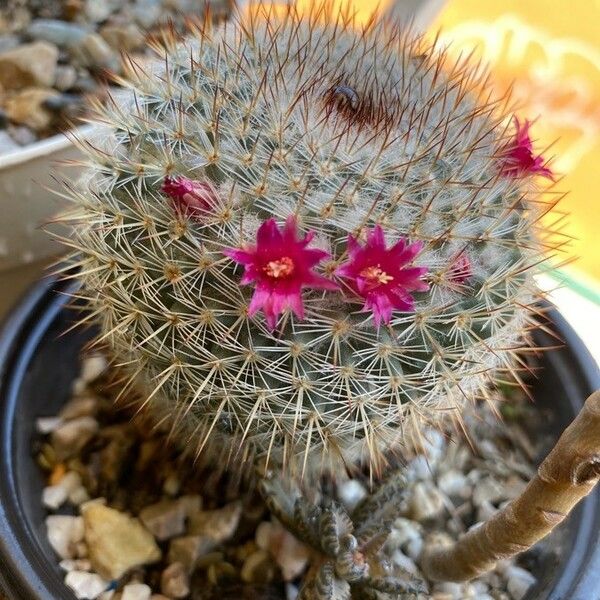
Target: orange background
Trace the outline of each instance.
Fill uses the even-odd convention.
[[[554,155],[553,169],[564,177],[558,187],[571,193],[561,202],[561,210],[570,213],[566,231],[575,238],[569,253],[579,257],[571,268],[600,281],[600,0],[492,0],[449,0],[431,26],[430,31],[441,29],[443,42],[452,44],[452,51],[476,47],[480,56],[490,63],[495,83],[500,91],[514,82],[514,97],[522,107],[519,112],[525,117],[538,118],[532,130],[539,148],[544,148],[556,141],[547,155]]]
[[[522,118],[537,119],[532,129],[536,148],[544,151],[545,158],[553,157],[552,168],[562,179],[555,189],[569,193],[558,209],[570,215],[563,230],[573,238],[571,245],[559,260],[571,257],[578,259],[566,269],[589,289],[599,290],[600,278],[600,0],[448,0],[427,29],[429,36],[441,31],[441,42],[449,47],[452,54],[476,49],[475,55],[490,65],[493,85],[500,94],[514,83],[513,96],[519,107],[518,113]],[[367,21],[375,9],[376,3],[371,0],[355,0],[350,2],[356,11],[358,23]],[[296,5],[302,12],[314,4],[314,0],[297,0]],[[379,4],[381,12],[389,11],[394,0],[381,0]],[[347,0],[332,0],[345,6]]]

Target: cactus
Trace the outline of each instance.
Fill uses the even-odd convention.
[[[308,572],[303,579],[297,600],[373,600],[412,599],[425,590],[421,582],[413,579],[409,574],[400,572],[386,556],[383,548],[388,539],[392,524],[399,513],[405,482],[401,475],[396,473],[379,486],[375,492],[363,499],[350,514],[339,504],[329,498],[315,504],[311,502],[288,480],[267,477],[260,482],[261,491],[272,514],[299,539],[315,552]]]
[[[291,9],[280,15],[262,7],[221,27],[195,26],[184,41],[168,35],[154,43],[158,59],[140,65],[130,58],[120,83],[125,90],[96,110],[96,137],[81,144],[87,155],[85,176],[65,189],[73,208],[61,218],[74,229],[63,241],[74,250],[68,267],[78,266],[82,297],[92,308],[86,320],[99,323],[99,343],[106,343],[159,422],[169,422],[180,440],[199,454],[218,451],[222,461],[240,465],[253,457],[305,473],[341,472],[357,464],[381,472],[391,452],[416,435],[422,423],[457,417],[465,401],[486,396],[486,385],[512,371],[518,379],[519,351],[528,347],[527,332],[536,321],[529,308],[538,298],[532,278],[553,238],[538,222],[548,209],[539,177],[552,175],[540,156],[534,157],[527,123],[515,133],[505,103],[488,98],[484,72],[463,62],[451,64],[444,52],[383,23],[356,29],[350,19],[321,8],[302,18]]]

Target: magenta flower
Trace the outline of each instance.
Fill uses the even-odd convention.
[[[448,279],[452,282],[459,284],[463,284],[471,278],[473,273],[470,259],[465,252],[462,252],[456,256],[449,270],[449,274]]]
[[[310,232],[302,239],[298,239],[295,219],[291,216],[281,231],[273,218],[267,220],[257,229],[256,246],[244,249],[225,249],[224,254],[245,267],[245,271],[241,280],[242,284],[255,284],[255,290],[248,309],[250,317],[262,309],[266,318],[268,327],[273,330],[281,313],[290,308],[301,319],[305,316],[301,292],[303,288],[324,289],[332,290],[339,288],[335,283],[316,273],[312,270],[319,262],[330,255],[324,250],[306,248],[314,237],[314,232]]]
[[[537,174],[552,180],[554,179],[552,171],[548,167],[544,166],[545,160],[541,155],[533,156],[533,145],[529,133],[531,122],[526,120],[522,127],[516,115],[514,118],[516,130],[515,137],[506,147],[502,155],[503,159],[502,174],[513,177],[518,177],[527,174]]]
[[[407,239],[400,239],[392,248],[386,249],[384,232],[378,224],[368,232],[366,245],[362,247],[354,237],[349,236],[348,241],[349,261],[338,268],[335,273],[352,281],[351,286],[357,294],[365,299],[364,310],[371,310],[377,327],[383,322],[389,323],[393,310],[414,311],[414,300],[410,293],[412,291],[427,291],[430,287],[420,279],[427,271],[427,267],[407,267],[423,248],[423,242],[408,243]]]
[[[212,186],[208,183],[190,179],[182,176],[177,177],[166,177],[161,187],[161,191],[172,199],[176,210],[184,214],[194,217],[199,217],[217,204],[217,198],[216,193]]]

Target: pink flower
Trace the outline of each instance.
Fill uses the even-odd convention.
[[[268,327],[273,330],[281,313],[289,308],[301,319],[305,316],[301,292],[303,288],[324,289],[332,290],[339,288],[335,283],[312,271],[314,266],[330,255],[323,250],[306,248],[315,235],[311,231],[302,239],[298,239],[295,218],[289,217],[281,231],[273,218],[264,222],[257,231],[256,246],[244,249],[225,249],[224,254],[245,267],[245,271],[241,280],[242,284],[255,284],[255,290],[248,309],[250,317],[262,309],[265,315]]]
[[[459,284],[459,285],[464,283],[473,276],[471,261],[465,252],[459,252],[449,270],[448,278],[451,282]]]
[[[161,191],[172,199],[176,210],[184,214],[195,217],[199,217],[204,214],[217,203],[217,198],[216,193],[212,186],[208,183],[190,179],[182,176],[176,177],[166,177],[161,187]]]
[[[407,311],[414,311],[414,300],[409,291],[428,291],[429,285],[419,279],[429,270],[424,267],[407,267],[422,249],[422,241],[409,244],[407,239],[400,239],[392,248],[386,249],[384,233],[379,224],[368,232],[366,245],[362,247],[354,237],[349,236],[348,241],[349,261],[337,269],[337,274],[351,280],[354,291],[365,299],[364,310],[372,310],[376,326],[380,327],[381,320],[389,324],[393,309]]]
[[[521,127],[519,120],[516,116],[514,118],[516,130],[515,137],[506,147],[502,155],[504,162],[502,168],[502,174],[513,177],[518,177],[529,173],[533,174],[537,174],[553,180],[553,173],[548,167],[544,166],[544,158],[540,155],[534,157],[533,152],[533,145],[529,134],[529,130],[531,123],[527,119]]]

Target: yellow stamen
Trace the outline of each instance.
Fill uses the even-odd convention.
[[[394,280],[394,277],[388,274],[382,270],[379,264],[377,265],[368,267],[364,269],[360,272],[360,276],[363,277],[373,286],[385,285]]]
[[[294,261],[289,257],[285,256],[280,259],[268,262],[267,264],[263,269],[265,273],[269,276],[277,279],[286,277],[292,274],[294,270]]]

